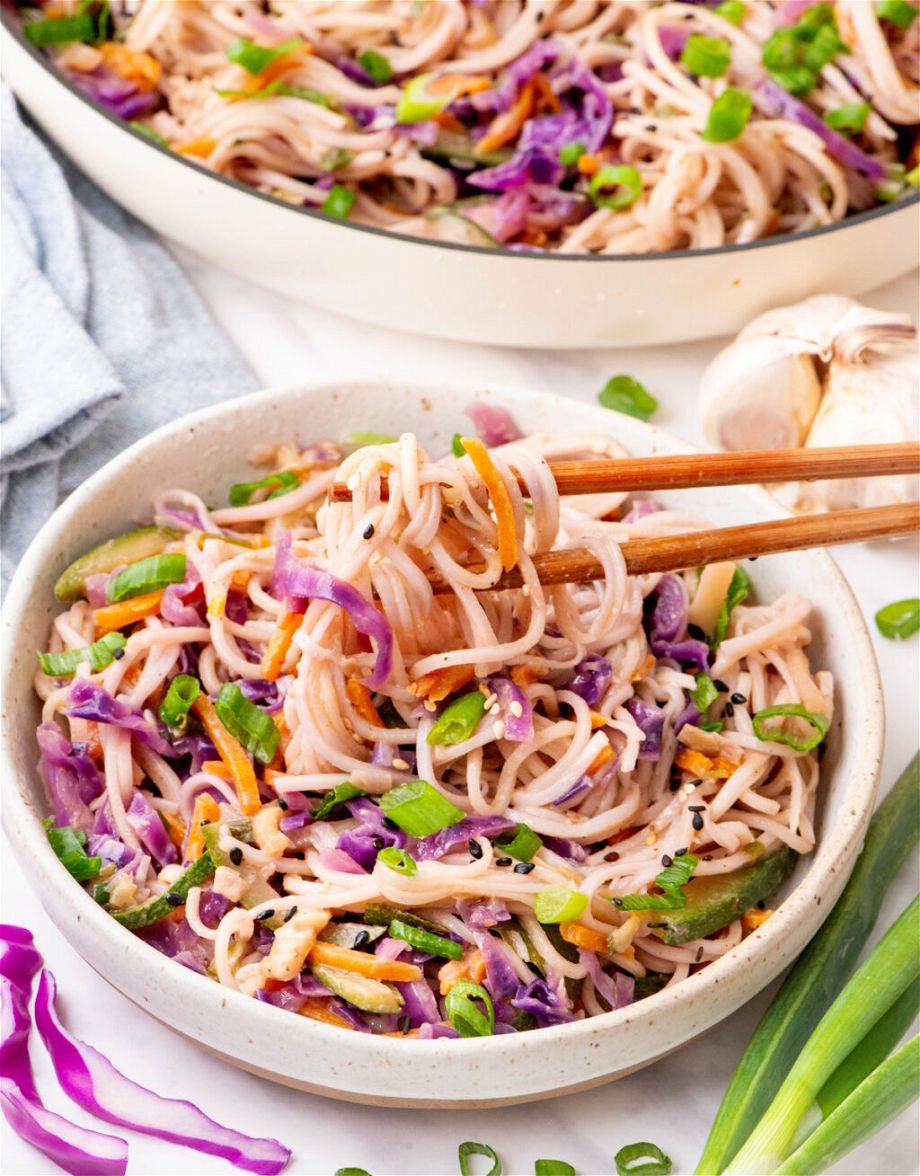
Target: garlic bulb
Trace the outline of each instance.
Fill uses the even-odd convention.
[[[727,449],[831,446],[917,439],[920,421],[917,334],[908,315],[875,310],[839,295],[820,295],[793,306],[775,309],[756,318],[717,356],[703,376],[700,395],[705,433],[711,444]],[[907,476],[787,485],[771,489],[793,509],[805,512],[915,500],[920,494],[917,478]]]

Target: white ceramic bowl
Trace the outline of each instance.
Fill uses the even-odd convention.
[[[830,227],[741,246],[622,257],[527,254],[429,242],[332,219],[259,193],[158,146],[97,106],[53,71],[47,61],[16,32],[4,14],[3,70],[22,101],[50,136],[106,192],[154,229],[217,265],[264,286],[321,307],[385,327],[479,343],[542,348],[631,347],[706,338],[736,332],[754,316],[770,308],[828,290],[856,296],[911,270],[920,251],[920,197],[871,210]]]
[[[102,976],[148,1012],[227,1060],[290,1085],[347,1099],[393,1105],[463,1106],[510,1103],[577,1090],[638,1069],[695,1037],[747,1001],[788,965],[815,932],[841,890],[858,851],[874,797],[883,738],[882,696],[873,650],[857,605],[836,564],[822,551],[770,557],[756,564],[756,591],[767,600],[793,588],[807,590],[815,605],[811,654],[815,665],[832,669],[837,683],[836,712],[822,769],[819,839],[815,855],[800,862],[777,914],[736,948],[696,976],[622,1010],[560,1027],[482,1040],[403,1040],[344,1032],[254,1001],[176,965],[114,922],[55,860],[40,825],[46,804],[35,767],[39,705],[32,691],[36,649],[46,647],[52,617],[59,609],[52,596],[53,581],[69,560],[145,515],[155,494],[175,485],[219,501],[240,477],[253,446],[268,442],[338,437],[356,428],[417,432],[433,452],[446,450],[452,434],[468,425],[460,409],[477,395],[507,406],[526,431],[587,430],[613,432],[637,455],[690,451],[690,447],[641,422],[595,406],[524,391],[357,383],[263,391],[178,420],[131,447],[78,488],[48,520],[22,560],[9,592],[3,624],[3,824],[49,915],[64,936]],[[659,495],[727,525],[775,516],[776,504],[760,489],[739,487],[726,494],[706,489]]]

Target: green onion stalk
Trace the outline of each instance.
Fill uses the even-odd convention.
[[[775,1173],[792,1152],[799,1127],[822,1088],[853,1049],[854,1033],[866,1035],[920,974],[920,954],[917,947],[917,931],[920,902],[920,895],[910,904],[857,971],[831,1006],[803,1048],[766,1113],[727,1169],[728,1173],[767,1174]],[[828,1119],[840,1118],[841,1107],[859,1095],[863,1082]],[[888,1110],[886,1102],[863,1096],[878,1111]],[[870,1134],[880,1126],[877,1115],[874,1124],[864,1124]]]

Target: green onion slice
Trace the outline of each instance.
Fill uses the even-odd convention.
[[[433,788],[427,781],[415,780],[398,786],[381,795],[379,803],[386,815],[402,830],[413,837],[425,837],[457,823],[464,818],[464,812]]]
[[[215,88],[215,93],[222,97],[255,100],[278,96],[292,97],[311,102],[326,108],[333,108],[334,104],[330,97],[313,88],[291,85],[280,80],[276,80],[256,91],[251,92],[243,89],[225,88]]]
[[[451,450],[454,456],[461,458],[465,456],[465,451],[462,444],[462,435],[459,433],[455,433],[452,438],[451,443]]]
[[[636,202],[641,195],[642,187],[642,177],[638,170],[631,165],[608,165],[599,169],[590,182],[588,192],[595,206],[617,210],[624,210]]]
[[[710,649],[714,651],[724,639],[727,633],[731,615],[734,608],[748,598],[751,590],[751,582],[749,577],[741,566],[737,566],[734,572],[710,638]]]
[[[299,38],[292,39],[272,48],[261,46],[246,38],[236,38],[225,54],[231,62],[239,65],[252,75],[257,75],[278,59],[301,47],[305,43]]]
[[[164,147],[169,147],[168,141],[158,132],[153,128],[136,120],[132,120],[128,123],[132,129],[144,135],[152,141],[157,144]]]
[[[731,43],[723,38],[691,34],[688,39],[680,56],[680,61],[693,75],[709,77],[719,77],[723,75],[731,62]]]
[[[881,20],[885,20],[903,30],[908,28],[917,17],[917,9],[905,0],[878,0],[876,7],[876,16]]]
[[[696,686],[689,696],[701,714],[705,714],[709,707],[718,698],[718,691],[710,677],[705,671],[701,671],[696,678]]]
[[[389,925],[388,932],[391,938],[401,940],[421,951],[454,960],[458,960],[462,957],[463,949],[462,945],[442,936],[436,935],[424,929],[409,924],[400,920],[393,920]]]
[[[669,1176],[672,1170],[672,1161],[657,1145],[647,1142],[638,1142],[623,1147],[616,1154],[614,1158],[618,1176]]]
[[[229,502],[231,506],[237,507],[249,504],[254,494],[263,489],[269,489],[267,499],[276,498],[288,493],[300,485],[300,480],[294,472],[289,470],[281,470],[268,475],[264,478],[256,481],[238,483],[231,486],[229,493]]]
[[[544,889],[536,894],[534,900],[534,912],[538,921],[543,924],[556,924],[577,920],[588,906],[588,899],[585,894],[564,885],[555,885]]]
[[[325,794],[322,801],[312,814],[313,820],[323,820],[337,807],[349,800],[367,795],[348,780],[336,786]]]
[[[173,678],[159,709],[159,718],[168,726],[180,734],[184,733],[187,724],[189,710],[201,692],[201,687],[197,678],[187,674],[180,674]]]
[[[724,19],[735,25],[740,25],[743,21],[746,14],[746,5],[744,0],[724,0],[712,11]]]
[[[494,1026],[494,1011],[491,999],[487,991],[481,985],[462,980],[455,983],[447,995],[445,1003],[450,1022],[462,1037],[491,1036]],[[483,1011],[477,1002],[481,1002],[484,1007]],[[471,1147],[485,1145],[464,1145]]]
[[[264,764],[271,763],[274,758],[280,738],[280,731],[268,714],[246,698],[237,683],[224,683],[214,704],[217,715],[223,725],[241,744],[248,751]]]
[[[517,823],[513,829],[510,837],[496,839],[495,846],[501,853],[515,858],[520,861],[529,862],[542,846],[542,840],[530,827],[522,823]]]
[[[809,752],[820,744],[826,735],[829,725],[827,716],[819,712],[810,712],[801,704],[782,704],[766,708],[752,716],[752,723],[755,735],[761,740],[780,743],[791,747],[798,752]],[[813,726],[813,734],[800,738],[779,728],[767,728],[766,721],[771,718],[788,716],[801,718]]]
[[[430,72],[416,76],[408,81],[400,96],[396,108],[396,122],[402,124],[409,124],[428,120],[440,113],[449,105],[452,96],[449,90],[438,93],[431,93],[428,88],[434,77]]]
[[[350,213],[356,198],[356,193],[343,185],[334,184],[328,193],[321,207],[321,211],[327,215],[341,219],[347,219]]]
[[[586,153],[586,147],[581,141],[575,141],[566,144],[561,147],[559,153],[559,162],[565,166],[574,166],[582,155]]]
[[[433,726],[427,737],[427,742],[432,745],[455,745],[463,742],[472,736],[482,717],[485,707],[485,697],[480,690],[474,690],[455,700],[446,707]]]
[[[154,555],[130,564],[109,581],[106,597],[109,602],[116,603],[157,590],[173,583],[181,583],[186,577],[186,555],[181,553],[171,553]]]
[[[536,1159],[534,1167],[534,1176],[576,1176],[576,1170],[572,1165],[565,1161],[549,1159]]]
[[[399,439],[394,435],[381,432],[369,431],[348,433],[342,437],[342,446],[351,451],[367,446],[395,443]]]
[[[48,840],[54,853],[73,877],[82,883],[98,876],[102,867],[102,858],[98,856],[88,857],[85,848],[87,838],[86,833],[68,826],[54,827],[49,820],[45,824]]]
[[[920,598],[909,598],[886,605],[875,614],[876,623],[880,633],[889,639],[902,640],[913,635],[920,627]]]
[[[700,731],[711,732],[718,732],[722,730],[724,726],[723,721],[713,721],[711,722],[706,722],[698,724]]]
[[[642,420],[649,420],[658,407],[658,402],[645,388],[641,383],[629,375],[622,374],[611,377],[598,395],[599,404],[612,410],[624,413]]]
[[[632,894],[610,900],[620,909],[633,910],[676,910],[686,906],[687,900],[682,887],[690,880],[700,860],[692,854],[688,853],[673,859],[672,864],[659,873],[655,879],[655,883],[664,893],[660,895]]]
[[[753,104],[751,96],[748,92],[729,86],[712,104],[706,124],[701,136],[707,142],[729,142],[738,138],[743,132],[752,112]]]
[[[111,632],[89,646],[74,650],[54,652],[36,652],[42,672],[51,677],[67,677],[73,674],[81,662],[88,661],[93,672],[106,668],[115,659],[116,651],[124,649],[126,642],[125,636],[119,632]]]
[[[351,1167],[344,1167],[336,1170],[333,1176],[372,1176],[366,1169]]]
[[[836,131],[856,133],[861,131],[872,109],[868,102],[855,102],[845,104],[827,112],[824,116],[824,123]]]
[[[407,877],[414,876],[417,872],[417,865],[414,859],[404,850],[394,847],[388,847],[379,851],[376,859],[395,872]]]
[[[492,1161],[492,1166],[483,1176],[502,1176],[502,1169],[501,1162],[496,1152],[488,1145],[476,1142],[464,1142],[459,1145],[458,1152],[461,1176],[475,1176],[469,1161],[471,1156],[480,1156]]]
[[[368,75],[376,82],[380,84],[385,84],[391,80],[393,75],[392,67],[386,57],[372,50],[366,50],[359,55],[358,62]]]
[[[96,29],[92,18],[87,15],[75,15],[26,22],[23,26],[23,33],[32,44],[41,47],[78,41],[86,43],[96,41]]]

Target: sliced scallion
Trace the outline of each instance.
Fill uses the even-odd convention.
[[[612,899],[613,904],[623,910],[677,910],[686,906],[687,900],[682,888],[690,880],[700,860],[692,854],[687,853],[673,859],[671,863],[655,877],[655,883],[664,893],[660,895],[654,894],[632,894]]]
[[[876,16],[881,20],[885,20],[903,30],[908,28],[916,18],[918,13],[916,8],[905,0],[877,0],[876,9]]]
[[[136,120],[133,120],[128,123],[132,129],[143,135],[158,145],[165,147],[169,147],[168,141],[158,132],[153,128]]]
[[[517,823],[509,836],[496,839],[495,846],[503,855],[507,855],[524,862],[530,862],[542,845],[542,840],[530,827],[522,823]]]
[[[711,635],[709,642],[711,650],[715,650],[725,637],[727,633],[733,609],[744,601],[749,596],[751,588],[751,581],[744,569],[739,565],[735,569]]]
[[[463,952],[462,945],[444,937],[433,934],[425,929],[413,926],[400,920],[393,920],[389,926],[388,932],[390,937],[407,943],[414,948],[421,951],[454,960],[461,959]]]
[[[455,745],[463,742],[471,737],[482,717],[485,707],[485,697],[481,691],[475,689],[450,703],[441,714],[433,726],[427,737],[427,742],[431,745]]]
[[[543,924],[558,924],[577,920],[588,906],[588,897],[579,891],[563,885],[554,885],[538,892],[534,899],[534,913],[538,921]]]
[[[117,651],[124,649],[127,640],[123,634],[118,632],[111,632],[90,645],[76,650],[52,652],[36,652],[42,672],[51,677],[61,678],[71,676],[82,662],[88,661],[92,671],[96,672],[105,668],[116,658]]]
[[[599,403],[605,407],[644,420],[649,420],[658,407],[658,402],[639,381],[626,374],[612,376],[598,395]]]
[[[821,743],[828,730],[829,722],[827,716],[819,712],[810,712],[801,704],[782,704],[766,708],[752,716],[752,724],[756,737],[763,741],[769,741],[783,744],[803,753],[812,750]],[[809,723],[813,729],[813,734],[800,738],[780,728],[765,726],[769,718],[795,717],[802,719]]]
[[[731,62],[731,43],[723,38],[691,34],[685,44],[679,60],[693,75],[709,77],[719,77],[723,75]]]
[[[217,715],[223,725],[238,741],[243,747],[264,764],[271,763],[274,758],[280,738],[280,731],[268,714],[246,698],[237,683],[224,683],[214,704]]]
[[[576,1176],[576,1170],[572,1165],[565,1161],[549,1159],[536,1159],[534,1166],[534,1176]]]
[[[451,450],[454,456],[461,458],[465,456],[465,451],[462,444],[462,435],[459,433],[455,433],[452,438],[451,445]]]
[[[197,678],[186,674],[179,674],[172,679],[159,709],[159,718],[168,726],[180,734],[184,733],[188,720],[188,715],[191,707],[200,694],[201,688]]]
[[[297,37],[272,48],[258,45],[246,38],[239,37],[227,49],[226,56],[232,62],[239,65],[252,75],[257,75],[278,59],[303,46],[304,42]]]
[[[426,781],[416,780],[398,786],[380,796],[380,806],[388,817],[402,830],[413,837],[426,837],[463,820],[464,812],[443,796]]]
[[[343,781],[325,794],[319,806],[313,811],[312,816],[315,821],[326,819],[335,808],[349,800],[366,795],[350,781]]]
[[[836,131],[857,133],[862,130],[872,108],[868,102],[854,102],[842,105],[827,112],[824,116],[824,123]]]
[[[586,147],[581,141],[575,141],[563,145],[560,149],[559,154],[559,161],[564,166],[574,166],[578,161],[580,157],[586,153]]]
[[[387,58],[373,50],[366,50],[359,55],[358,62],[372,80],[380,84],[385,84],[391,80],[393,75],[392,68]]]
[[[494,1009],[488,992],[480,985],[469,981],[459,980],[448,992],[445,1003],[449,1021],[462,1037],[478,1037],[491,1035],[494,1028]]]
[[[96,41],[96,28],[91,16],[84,15],[65,16],[41,20],[28,21],[22,25],[24,35],[34,45],[42,47],[54,44],[62,44],[76,42],[90,43]]]
[[[746,7],[745,0],[724,0],[712,11],[724,19],[735,25],[740,25],[743,21],[746,14]]]
[[[706,126],[701,135],[702,139],[709,142],[729,142],[735,140],[743,133],[752,112],[753,104],[751,95],[746,91],[728,86],[713,102],[708,115]]]
[[[920,629],[920,598],[910,598],[886,605],[875,614],[876,623],[880,633],[886,638],[901,640],[908,638]]]
[[[690,695],[692,701],[701,714],[705,714],[709,707],[718,698],[718,691],[710,677],[704,670],[697,674],[695,681],[696,685]]]
[[[87,840],[86,833],[68,826],[52,826],[49,821],[46,825],[47,838],[55,854],[71,875],[79,882],[84,882],[98,876],[102,867],[102,858],[98,856],[88,856],[85,847]]]
[[[356,198],[356,193],[343,185],[335,184],[330,189],[321,207],[322,212],[327,215],[341,219],[347,219],[350,213]]]
[[[488,1145],[476,1142],[464,1142],[459,1145],[458,1153],[461,1176],[476,1176],[469,1162],[471,1156],[480,1156],[492,1161],[492,1167],[482,1176],[502,1176],[502,1168],[500,1160],[496,1152]]]
[[[441,113],[450,102],[452,96],[449,90],[433,93],[428,88],[435,77],[430,73],[425,73],[410,79],[404,88],[397,103],[395,115],[397,123],[408,124],[426,121]]]
[[[236,507],[245,505],[250,502],[254,494],[263,489],[269,489],[268,499],[280,497],[288,493],[300,485],[300,480],[294,472],[289,470],[281,470],[268,475],[264,478],[256,481],[238,483],[231,486],[228,497],[231,506]]]
[[[163,588],[173,583],[181,583],[186,577],[186,556],[181,553],[166,553],[147,557],[129,565],[110,580],[107,589],[106,597],[109,602],[116,603]]]
[[[614,1158],[618,1176],[668,1176],[672,1170],[672,1161],[657,1145],[647,1142],[638,1142],[623,1147],[616,1154]]]
[[[381,432],[367,431],[349,432],[342,437],[342,444],[345,449],[352,451],[366,446],[388,444],[396,442],[398,438],[394,435]]]
[[[629,207],[639,199],[642,189],[642,178],[640,172],[633,165],[620,164],[601,167],[592,178],[589,186],[588,193],[595,206],[620,211]]]
[[[395,847],[388,847],[378,851],[377,860],[395,872],[407,877],[414,876],[417,872],[417,865],[414,859],[405,850]]]

